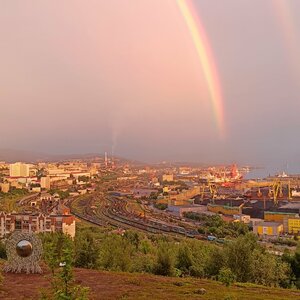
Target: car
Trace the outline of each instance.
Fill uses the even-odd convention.
[[[208,242],[209,241],[213,241],[217,240],[217,237],[210,235],[208,236],[207,237]]]

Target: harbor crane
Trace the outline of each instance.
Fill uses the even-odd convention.
[[[273,183],[269,186],[269,190],[268,195],[271,199],[273,199],[275,205],[277,206],[278,204],[278,198],[282,198],[283,196],[283,186],[286,185],[287,185],[288,196],[288,200],[291,200],[292,198],[290,184],[290,182],[284,183],[280,180],[275,179]]]
[[[204,199],[205,194],[209,193],[210,197],[214,204],[214,200],[217,196],[218,192],[218,188],[216,184],[212,182],[208,181],[207,184],[203,184],[200,188],[200,191],[201,199]]]

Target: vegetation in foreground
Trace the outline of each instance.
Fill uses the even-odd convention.
[[[299,286],[300,248],[293,254],[286,253],[283,257],[278,257],[268,253],[259,245],[255,236],[250,232],[221,247],[218,245],[196,240],[178,240],[160,235],[147,236],[133,231],[128,231],[122,236],[112,233],[104,232],[102,228],[85,226],[78,229],[76,237],[74,241],[62,234],[55,233],[41,235],[44,247],[44,260],[47,264],[49,270],[48,281],[52,285],[40,292],[40,299],[60,300],[65,299],[97,299],[94,295],[95,276],[123,276],[126,284],[136,287],[135,293],[132,289],[121,290],[122,297],[117,299],[149,299],[150,287],[152,283],[152,292],[156,290],[157,295],[156,299],[164,299],[166,295],[175,299],[188,296],[192,300],[205,293],[204,299],[292,299],[292,295],[300,297],[300,293],[296,289],[290,290],[277,289],[273,287],[295,288]],[[73,267],[81,268],[81,270],[94,269],[103,271],[90,271],[93,276],[93,280],[86,284],[83,280],[80,285],[74,280]],[[142,275],[123,273],[105,273],[105,270],[138,273],[151,273]],[[5,259],[5,252],[2,244],[0,254]],[[165,277],[151,277],[151,274],[161,275]],[[91,287],[90,292],[85,286]],[[262,287],[261,284],[272,288]],[[107,299],[116,299],[111,296]],[[156,281],[158,286],[153,286]]]
[[[134,231],[127,231],[123,236],[113,233],[104,232],[96,227],[89,227],[85,226],[78,230],[74,241],[60,234],[43,234],[44,251],[45,259],[51,270],[60,261],[64,261],[61,257],[62,245],[68,245],[72,250],[72,265],[76,267],[101,270],[144,273],[174,277],[193,277],[217,280],[229,286],[236,282],[251,283],[273,287],[294,288],[300,288],[300,246],[295,254],[286,253],[282,258],[269,253],[258,242],[256,237],[249,232],[222,246],[191,239],[179,240],[161,235],[152,235],[148,236]],[[57,257],[55,261],[50,261],[49,257]],[[53,255],[53,248],[56,249]]]

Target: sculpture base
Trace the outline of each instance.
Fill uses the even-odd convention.
[[[42,254],[42,245],[41,241],[37,235],[31,233],[27,233],[16,231],[9,237],[6,244],[6,248],[8,260],[3,269],[5,273],[6,272],[21,273],[36,273],[41,274],[42,270],[39,264]]]

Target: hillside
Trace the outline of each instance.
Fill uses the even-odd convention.
[[[44,162],[58,162],[78,159],[83,160],[92,160],[100,157],[104,158],[104,153],[84,153],[54,154],[46,153],[31,151],[20,150],[10,149],[4,149],[0,148],[0,161],[4,161],[10,163],[14,162],[19,161],[30,163],[36,163],[41,161]],[[135,160],[133,160],[118,156],[115,155],[114,158],[117,162],[125,163],[129,163],[135,165],[143,165],[146,163]],[[112,154],[108,154],[109,156]]]
[[[90,299],[130,299],[134,300],[139,299],[170,299],[174,300],[185,299],[237,299],[268,299],[277,300],[300,299],[300,291],[261,287],[259,286],[238,284],[228,288],[218,282],[206,280],[189,278],[182,279],[156,276],[152,275],[145,275],[100,271],[81,269],[76,269],[75,272],[77,283],[90,287],[91,291]],[[49,279],[46,277],[50,274],[38,275],[12,274],[4,274],[5,278],[0,290],[0,299],[12,300],[15,299],[38,299],[39,291],[50,286]],[[199,291],[202,287],[207,291],[205,295],[200,295]]]
[[[43,161],[52,162],[68,160],[77,159],[88,159],[92,158],[97,157],[100,155],[96,153],[76,154],[53,154],[30,151],[10,149],[0,149],[0,161],[12,162],[19,161],[28,162],[35,163],[33,162]]]

